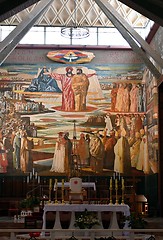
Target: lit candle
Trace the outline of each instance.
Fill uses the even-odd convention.
[[[38,176],[38,183],[40,183],[40,176]]]

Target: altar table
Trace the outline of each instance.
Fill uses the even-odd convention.
[[[124,204],[55,204],[49,203],[44,206],[43,221],[43,229],[47,228],[46,227],[46,213],[49,212],[56,212],[56,214],[54,226],[53,228],[56,229],[62,229],[60,219],[60,214],[58,213],[66,211],[71,212],[71,217],[70,222],[69,229],[74,229],[75,217],[75,212],[80,212],[85,211],[86,208],[87,210],[88,211],[93,212],[97,212],[98,218],[100,222],[100,226],[97,227],[99,228],[103,228],[102,224],[101,213],[102,212],[112,212],[112,217],[110,223],[109,229],[117,229],[119,228],[117,220],[117,216],[116,214],[117,212],[121,212],[125,215],[123,216],[129,216],[130,214],[130,209],[128,205]]]

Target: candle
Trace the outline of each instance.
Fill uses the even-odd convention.
[[[29,183],[29,176],[27,176],[27,183]]]
[[[114,171],[113,176],[114,181],[115,180],[116,174]]]
[[[37,179],[38,175],[37,171],[36,173],[35,171],[35,179]]]
[[[38,176],[38,183],[40,183],[40,176]]]

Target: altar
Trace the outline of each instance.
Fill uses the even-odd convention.
[[[97,228],[103,229],[101,214],[103,212],[111,212],[111,218],[110,222],[109,229],[119,229],[119,227],[117,219],[117,213],[119,212],[123,213],[126,217],[130,215],[130,209],[128,205],[124,204],[72,204],[60,203],[62,204],[56,203],[49,203],[44,206],[43,221],[43,229],[46,229],[46,213],[49,212],[55,212],[56,214],[53,229],[62,229],[60,218],[60,212],[71,212],[70,222],[69,229],[75,229],[74,225],[75,223],[75,212],[83,212],[86,210],[90,212],[97,212],[98,220],[99,218],[100,225],[97,226]]]

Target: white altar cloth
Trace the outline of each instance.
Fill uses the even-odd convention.
[[[112,217],[109,229],[117,229],[119,228],[117,220],[117,216],[116,214],[117,212],[121,212],[125,215],[123,216],[129,216],[130,214],[130,209],[128,205],[124,204],[55,204],[49,203],[44,206],[43,223],[43,229],[47,228],[46,227],[46,213],[49,212],[56,212],[56,216],[54,226],[53,228],[56,229],[62,229],[61,225],[59,212],[63,211],[67,211],[71,212],[71,216],[69,229],[73,229],[74,228],[75,218],[75,212],[80,212],[85,211],[86,208],[87,210],[88,211],[92,211],[97,212],[100,223],[100,228],[103,228],[102,223],[101,216],[101,212],[112,212]]]
[[[96,186],[94,182],[82,182],[82,187],[85,188],[91,188],[91,186],[94,190],[95,192],[96,190]],[[65,188],[69,188],[70,186],[70,182],[64,182],[64,186]],[[62,182],[58,182],[57,185],[57,187],[62,187],[62,185],[63,187]],[[56,186],[55,184],[54,187],[54,191],[56,187]]]

